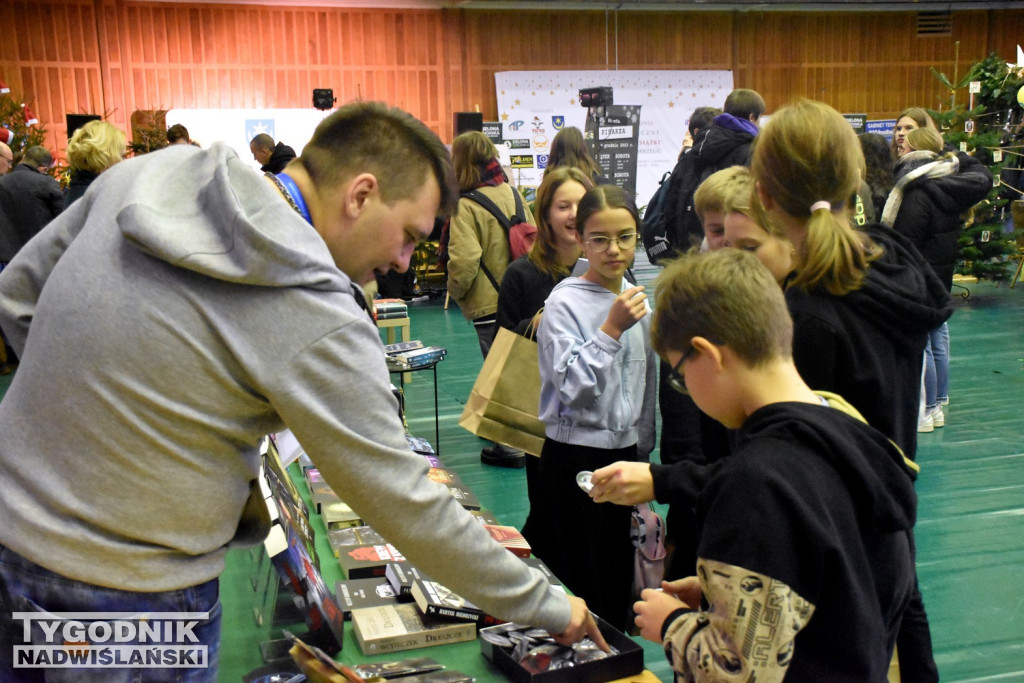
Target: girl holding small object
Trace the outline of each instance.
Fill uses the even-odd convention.
[[[539,363],[542,383],[539,416],[545,425],[546,437],[540,460],[540,490],[546,526],[536,525],[529,539],[535,552],[574,594],[584,598],[593,611],[617,628],[624,629],[631,623],[630,599],[633,570],[633,549],[629,536],[631,511],[628,507],[595,504],[577,484],[576,474],[620,461],[646,461],[654,446],[657,366],[649,341],[650,308],[643,287],[634,286],[625,276],[635,256],[639,218],[632,197],[617,186],[600,185],[586,192],[577,209],[576,226],[589,269],[580,277],[568,277],[557,285],[547,300],[538,333]]]

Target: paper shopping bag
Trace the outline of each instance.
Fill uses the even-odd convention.
[[[540,381],[536,342],[504,328],[499,328],[463,411],[459,424],[473,434],[539,456],[544,439],[544,425],[537,417],[540,392]]]

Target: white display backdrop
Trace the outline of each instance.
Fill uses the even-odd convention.
[[[204,148],[217,141],[224,142],[234,149],[240,158],[251,163],[257,170],[261,165],[254,160],[249,149],[249,141],[259,133],[267,133],[277,142],[281,142],[292,147],[298,155],[312,136],[317,124],[333,112],[311,109],[173,109],[166,112],[167,127],[180,123],[188,129],[190,137]]]
[[[726,97],[733,88],[732,71],[620,71],[516,71],[495,73],[497,107],[505,141],[514,140],[510,153],[516,183],[529,186],[539,185],[554,135],[564,126],[574,126],[584,131],[587,110],[579,104],[578,91],[588,87],[612,86],[615,104],[641,106],[637,176],[637,204],[643,207],[654,192],[663,174],[674,167],[681,148],[689,117],[695,108],[702,106],[722,107]]]

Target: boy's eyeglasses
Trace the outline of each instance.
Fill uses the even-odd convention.
[[[616,237],[611,237],[603,235],[598,235],[586,238],[585,242],[590,246],[593,252],[598,253],[602,253],[606,252],[613,241],[615,242],[620,249],[629,249],[635,246],[638,234],[635,232],[630,232],[621,234]]]
[[[680,358],[680,359],[670,370],[667,382],[670,387],[677,392],[684,395],[689,395],[685,382],[684,375],[678,370],[685,361],[696,353],[696,349],[692,345]]]

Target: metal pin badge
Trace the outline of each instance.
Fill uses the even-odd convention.
[[[585,493],[589,494],[594,487],[592,480],[593,473],[590,471],[581,471],[576,476],[576,480],[578,485]]]

